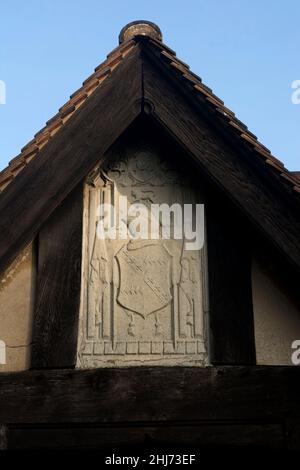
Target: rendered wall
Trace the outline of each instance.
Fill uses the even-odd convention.
[[[32,245],[28,245],[19,255],[16,259],[0,278],[0,341],[5,342],[6,364],[0,364],[0,372],[7,371],[18,371],[28,369],[29,365],[32,336],[32,318],[35,280],[35,272],[33,250]]]
[[[292,365],[291,356],[293,351],[290,346],[294,340],[300,340],[300,309],[291,298],[290,295],[282,286],[262,265],[258,259],[253,260],[252,274],[253,300],[257,364],[266,365]]]

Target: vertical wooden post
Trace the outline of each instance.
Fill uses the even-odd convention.
[[[40,231],[38,241],[38,262],[37,285],[37,295],[35,307],[33,347],[31,368],[55,367],[73,367],[76,361],[77,338],[80,298],[81,274],[83,191],[82,184],[79,184],[56,210]]]
[[[207,205],[207,229],[209,286],[211,363],[216,364],[229,364],[250,365],[256,363],[252,293],[251,269],[252,259],[252,253],[249,234],[243,220],[223,203],[221,197]]]

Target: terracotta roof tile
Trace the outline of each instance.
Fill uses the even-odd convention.
[[[30,158],[31,160],[33,156],[35,156],[38,151],[39,150],[37,146],[33,147],[35,148],[31,147],[28,148],[22,152],[22,155],[27,162]]]
[[[21,150],[22,154],[24,150],[25,151],[30,148],[32,148],[32,146],[36,145],[36,143],[35,139],[33,139],[27,143]]]
[[[0,173],[0,184],[3,189],[14,179],[14,175],[7,167],[6,170],[7,171]]]
[[[298,180],[300,181],[300,171],[295,171],[291,172],[294,177]]]
[[[281,175],[284,178],[290,183],[293,185],[297,186],[299,182],[297,178],[290,172],[282,172]]]
[[[83,86],[86,86],[87,84],[95,79],[98,79],[99,81],[104,80],[106,76],[110,73],[111,69],[108,67],[104,67],[104,68],[99,70],[96,72],[95,72],[83,82]]]
[[[162,42],[157,40],[153,38],[149,39],[150,44],[156,45],[154,46],[162,51],[168,52],[170,55],[176,57],[176,52],[173,50],[168,46]]]
[[[228,108],[224,105],[221,106],[223,107],[218,107],[217,106],[216,111],[222,114],[223,118],[228,118],[230,121],[232,117],[235,117],[235,113],[233,112]],[[245,129],[245,126],[244,127]]]
[[[223,106],[224,102],[211,92],[209,88],[204,85],[203,83],[199,83],[194,85],[194,89],[197,91],[199,91],[207,97],[205,98],[209,98],[210,101],[218,106]]]
[[[126,53],[127,52],[131,49],[132,45],[132,40],[130,40],[124,42],[118,46],[109,53],[107,55],[107,59],[109,59],[117,54],[117,55]]]
[[[26,162],[26,161],[23,156],[19,157],[20,156],[17,156],[9,162],[9,166],[10,170],[12,173],[19,168],[25,166]]]
[[[229,119],[228,124],[241,135],[246,131],[245,127],[243,127],[238,123],[234,120],[231,119],[231,116],[229,116]]]

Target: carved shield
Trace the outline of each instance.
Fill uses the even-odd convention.
[[[138,313],[144,318],[150,314],[159,310],[166,306],[172,299],[170,288],[170,266],[171,256],[164,246],[158,242],[140,241],[131,241],[120,250],[116,256],[119,264],[120,274],[120,284],[118,296],[118,303],[128,310]]]

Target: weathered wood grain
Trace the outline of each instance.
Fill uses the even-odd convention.
[[[143,423],[209,420],[242,420],[254,422],[281,422],[292,416],[294,421],[300,423],[300,367],[244,366],[219,366],[205,368],[189,367],[149,367],[114,369],[77,370],[44,370],[0,374],[0,422],[5,424],[56,423],[110,423],[110,425],[124,422]]]
[[[208,250],[209,294],[209,322],[210,344],[210,361],[215,364],[256,364],[252,288],[252,250],[250,236],[250,229],[241,217],[222,197],[211,194],[206,204],[207,241]]]
[[[148,448],[153,455],[155,449],[160,455],[164,449],[174,449],[179,454],[194,447],[198,451],[216,446],[221,447],[227,446],[241,448],[249,448],[262,447],[266,449],[284,449],[286,444],[283,425],[280,423],[224,422],[214,422],[164,423],[132,425],[98,426],[67,425],[57,426],[38,425],[20,426],[14,425],[9,427],[8,449],[94,449],[104,450],[108,448],[118,449],[129,454],[129,447],[135,454],[139,455]]]
[[[54,212],[43,226],[38,235],[38,264],[36,298],[33,328],[33,342],[31,364],[32,368],[47,367],[70,367],[75,365],[77,348],[77,335],[80,299],[82,242],[83,204],[83,186],[81,182]]]

